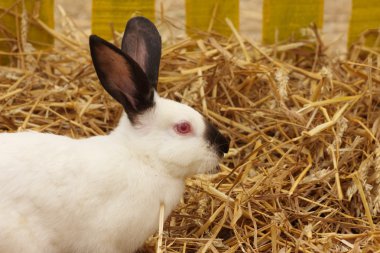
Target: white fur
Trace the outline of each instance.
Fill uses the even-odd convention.
[[[134,252],[151,235],[158,229],[159,211],[160,202],[165,205],[165,218],[169,215],[183,194],[185,177],[191,175],[208,171],[217,165],[218,157],[204,138],[205,124],[201,115],[190,107],[155,95],[155,107],[138,117],[138,125],[132,126],[127,117],[123,115],[117,128],[109,136],[98,136],[77,140],[68,137],[32,132],[0,134],[0,252],[15,253],[88,253],[123,253]],[[182,120],[191,122],[194,133],[188,136],[178,136],[172,126]]]

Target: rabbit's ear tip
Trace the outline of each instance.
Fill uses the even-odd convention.
[[[153,25],[153,22],[147,18],[142,16],[137,16],[132,18],[127,22],[130,23],[152,23]]]
[[[96,35],[90,35],[89,38],[90,45],[102,43],[104,41],[103,39]]]
[[[136,17],[129,19],[126,25],[125,32],[135,32],[139,34],[145,33],[150,34],[155,34],[155,36],[160,37],[156,27],[154,23],[149,19],[145,17],[141,16],[137,16],[139,17]]]
[[[104,47],[106,47],[118,53],[118,54],[122,54],[121,50],[111,43],[96,35],[90,35],[89,38],[89,44],[92,57],[93,56],[94,56],[93,52],[98,51],[102,51]]]

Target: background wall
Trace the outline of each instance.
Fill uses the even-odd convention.
[[[326,43],[333,43],[338,53],[344,52],[346,47],[348,26],[351,9],[351,0],[335,0],[331,1],[325,1],[324,24],[322,32]],[[240,0],[240,30],[243,35],[251,37],[256,41],[261,41],[262,0]],[[80,1],[76,0],[56,0],[56,4],[61,5],[66,12],[68,16],[72,17],[77,25],[86,31],[86,33],[90,34],[91,14],[91,0],[84,0]],[[184,34],[185,0],[180,1],[176,0],[163,0],[161,1],[157,1],[156,11],[159,12],[162,6],[166,17],[176,21],[176,25],[182,26],[182,35]],[[57,13],[56,18],[59,19],[59,13]],[[59,27],[59,22],[56,22],[58,29]]]

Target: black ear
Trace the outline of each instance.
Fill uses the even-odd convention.
[[[119,49],[110,43],[100,38],[95,35],[91,35],[89,41],[91,54],[94,66],[99,79],[102,85],[106,91],[122,105],[127,113],[129,118],[133,123],[136,115],[154,106],[154,89],[150,84],[145,73],[140,67],[132,58],[125,54]]]
[[[122,45],[121,48],[124,53],[128,55],[136,61],[145,72],[150,83],[156,90],[157,88],[158,76],[161,53],[161,39],[160,35],[155,26],[151,21],[143,17],[135,17],[131,19],[127,23],[122,41]]]

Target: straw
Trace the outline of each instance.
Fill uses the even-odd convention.
[[[148,241],[147,245],[165,252],[361,252],[375,252],[380,246],[380,169],[379,165],[380,109],[380,91],[379,50],[358,44],[351,48],[346,60],[330,57],[323,48],[315,49],[320,44],[313,39],[264,47],[243,37],[230,25],[234,35],[228,39],[216,35],[164,42],[158,90],[161,95],[190,105],[205,115],[231,140],[230,151],[222,162],[219,173],[189,178],[183,200],[171,214],[159,234]],[[77,41],[82,34],[73,24],[63,28],[61,32],[53,31],[37,20],[38,24],[56,38],[56,45],[53,49],[25,51],[16,47],[13,52],[0,52],[11,59],[9,66],[0,66],[0,132],[13,132],[27,129],[81,138],[108,133],[115,127],[123,109],[103,90],[92,67],[87,44]]]

